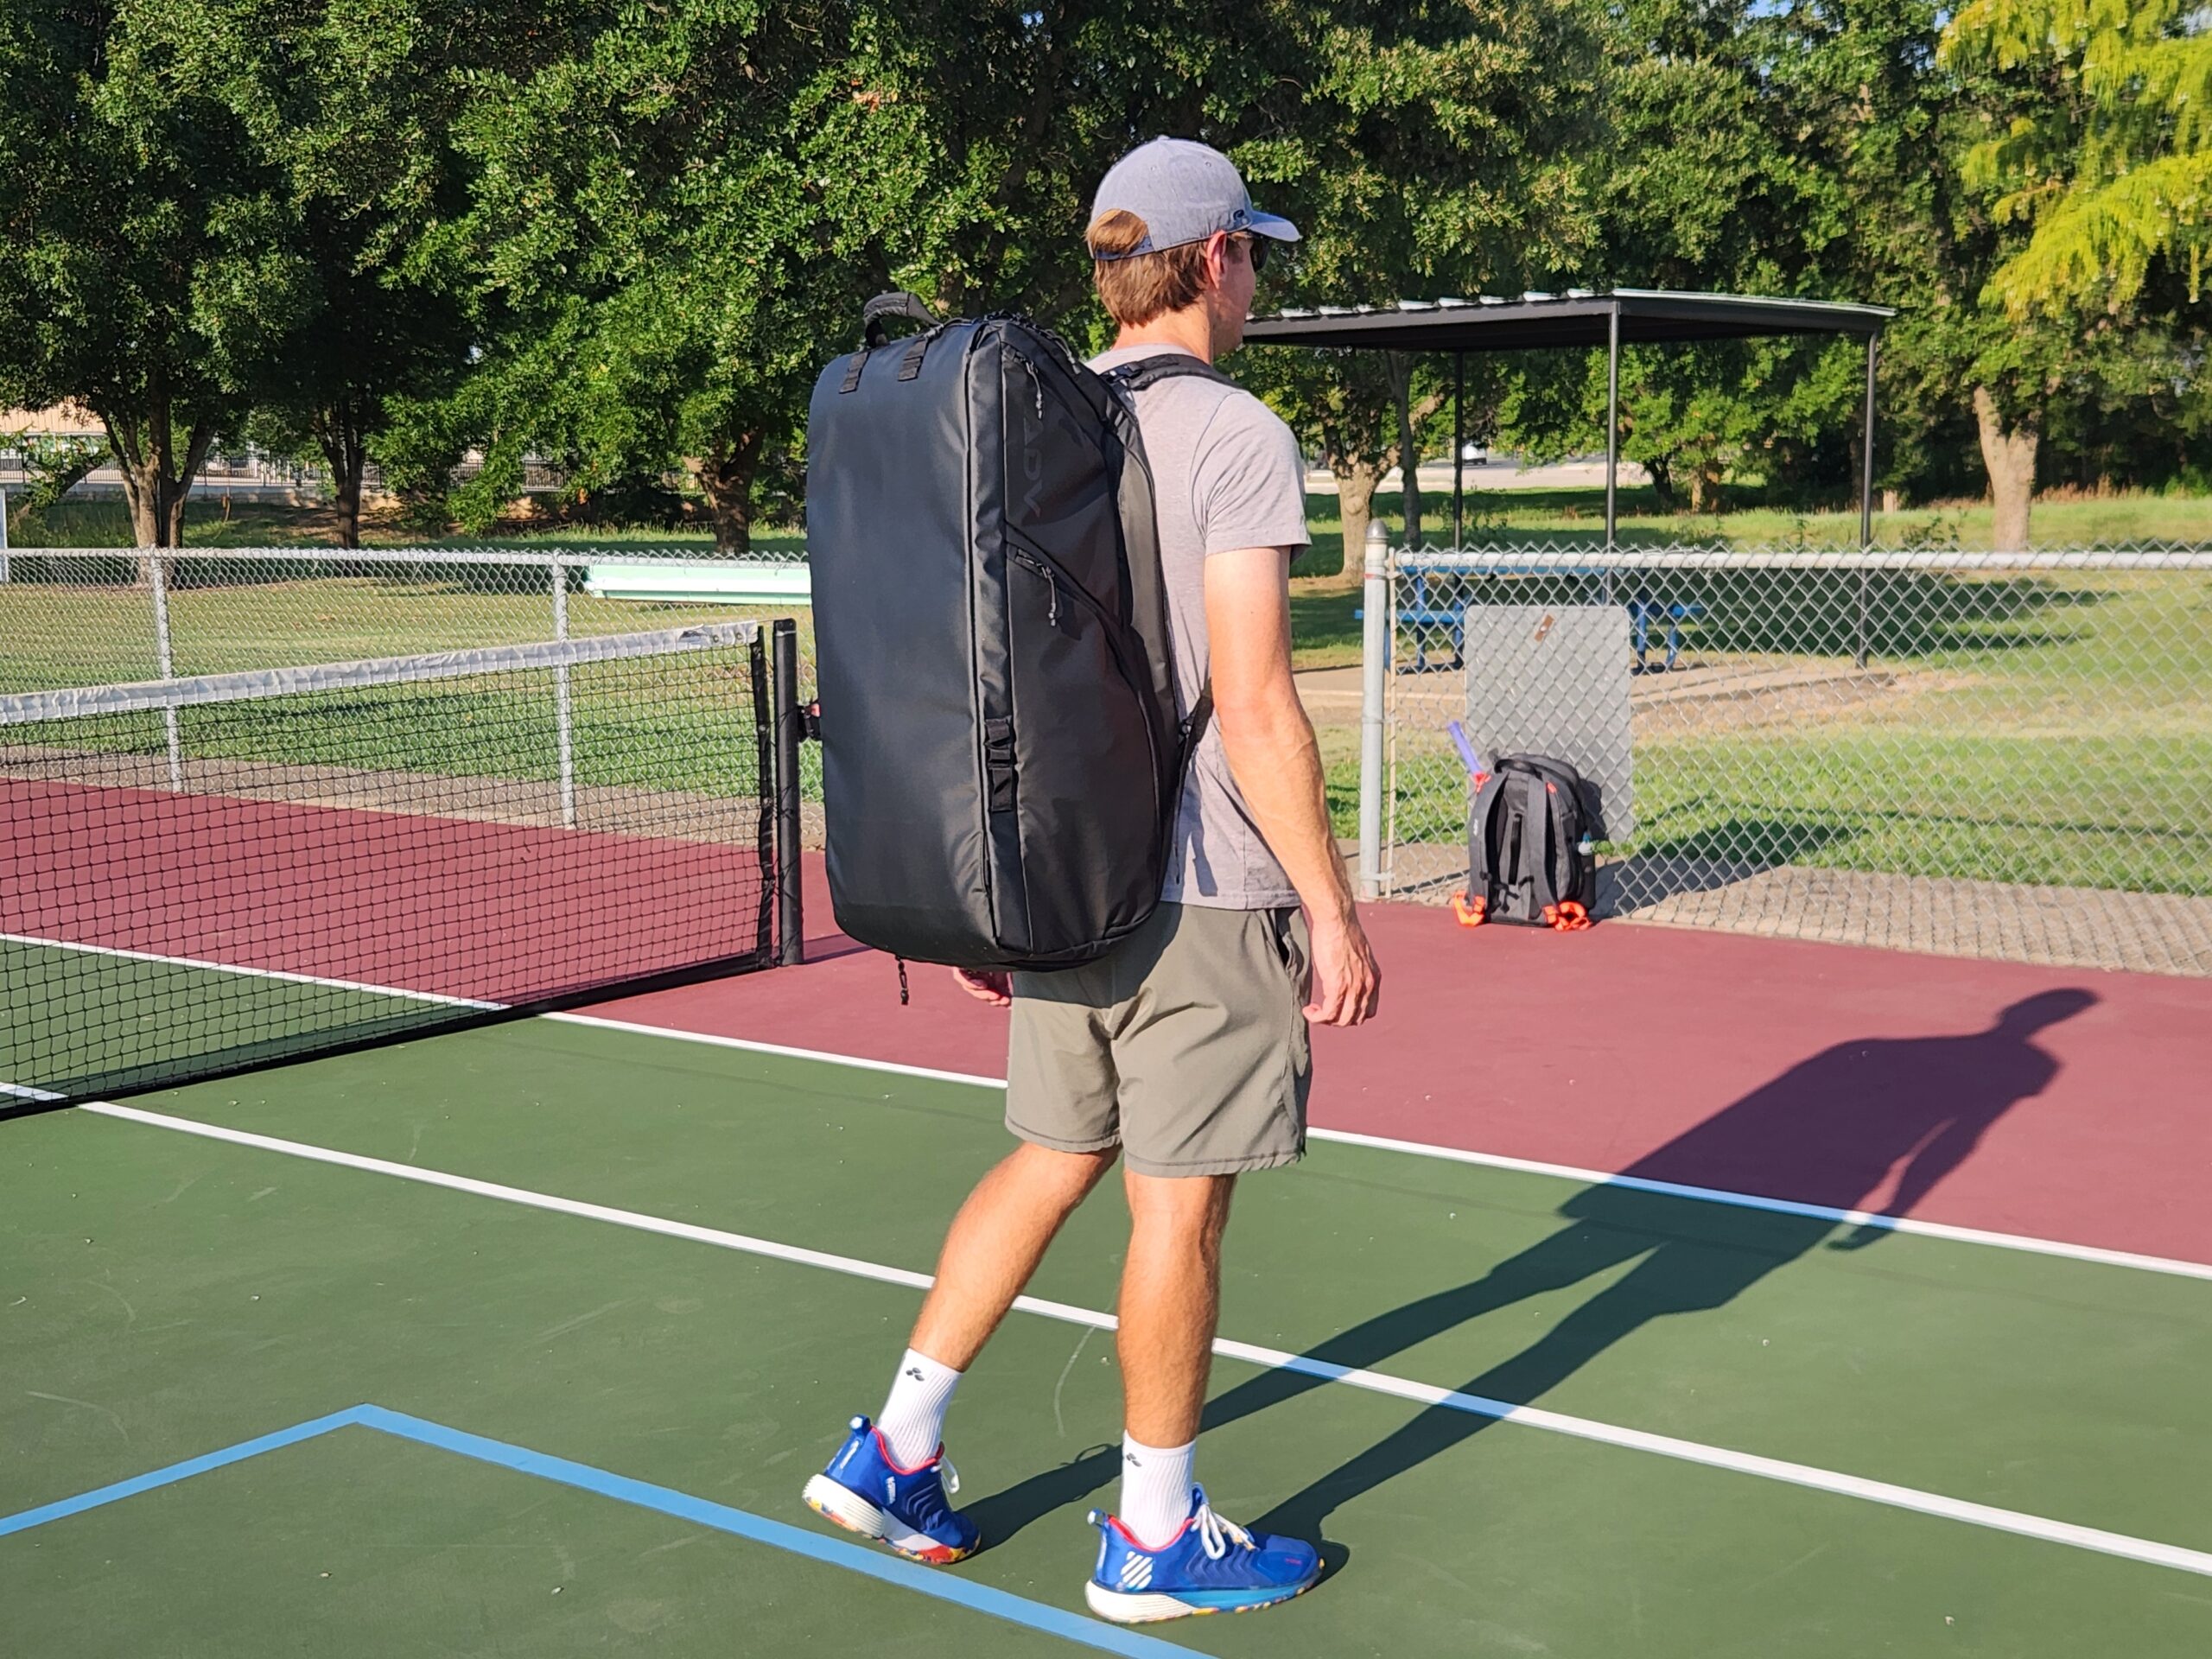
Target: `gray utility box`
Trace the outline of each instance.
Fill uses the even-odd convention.
[[[1538,753],[1568,762],[1589,782],[1599,817],[1598,840],[1624,842],[1635,833],[1630,691],[1631,653],[1627,609],[1611,605],[1474,605],[1465,611],[1464,652],[1467,684],[1465,729],[1478,754],[1493,766],[1500,754]]]

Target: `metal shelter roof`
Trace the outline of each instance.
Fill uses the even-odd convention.
[[[1248,344],[1458,352],[1607,346],[1616,315],[1622,343],[1652,343],[1831,333],[1872,339],[1896,313],[1886,307],[1834,302],[1617,288],[1604,293],[1571,289],[1561,295],[1525,294],[1519,297],[1400,301],[1395,308],[1365,307],[1290,310],[1248,321],[1243,336]]]

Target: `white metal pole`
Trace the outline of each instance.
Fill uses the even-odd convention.
[[[7,493],[4,488],[0,488],[0,583],[7,583],[10,578],[9,554],[10,550],[8,527],[9,509]]]
[[[577,823],[573,729],[573,711],[569,668],[564,663],[555,667],[559,785],[563,825],[566,828],[574,829]],[[555,639],[565,641],[569,636],[565,563],[556,558],[551,566],[552,598]]]
[[[1391,645],[1388,586],[1389,547],[1386,530],[1379,518],[1370,518],[1365,538],[1364,558],[1362,732],[1358,813],[1358,882],[1361,898],[1374,899],[1381,893],[1382,806],[1385,717],[1384,704]]]
[[[148,556],[149,575],[153,605],[159,678],[166,680],[174,677],[171,625],[168,598],[167,561],[157,552]],[[168,766],[171,789],[181,792],[185,785],[178,710],[173,704],[163,710]]]

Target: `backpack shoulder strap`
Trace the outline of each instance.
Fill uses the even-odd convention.
[[[1487,903],[1495,901],[1497,872],[1495,866],[1491,822],[1501,803],[1505,779],[1503,772],[1494,772],[1480,785],[1471,811],[1469,898]]]
[[[1559,823],[1548,782],[1535,768],[1516,768],[1513,775],[1520,802],[1523,838],[1520,873],[1532,886],[1534,918],[1548,918],[1561,899],[1551,848]]]
[[[1166,353],[1103,371],[1103,378],[1132,393],[1147,389],[1164,380],[1179,378],[1199,378],[1232,387],[1237,385],[1230,376],[1193,356],[1182,353]]]

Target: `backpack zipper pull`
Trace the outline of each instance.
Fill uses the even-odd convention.
[[[1044,404],[1041,389],[1041,382],[1035,367],[1027,357],[1016,354],[1032,381],[1036,416],[1041,423],[1044,415]]]

